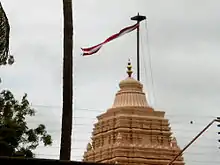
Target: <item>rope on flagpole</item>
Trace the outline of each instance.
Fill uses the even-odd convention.
[[[148,84],[147,79],[148,76],[146,75],[148,75],[146,65],[145,53],[146,54],[144,50],[144,48],[143,44],[144,46],[143,41],[143,37],[141,34],[140,38],[140,42],[141,54],[141,61],[143,61],[144,73],[143,78],[144,76],[145,84]],[[151,96],[149,99],[150,105],[151,103]],[[148,90],[147,88],[146,90]]]
[[[146,84],[148,84],[148,74],[147,66],[146,62],[147,64],[145,57],[146,54],[143,48],[144,48],[143,43],[144,43],[143,40],[144,40],[142,36],[141,37],[141,42],[140,40],[141,46],[141,50],[143,55],[142,57],[143,65],[145,73],[144,75],[145,81]],[[153,96],[152,92],[153,94],[153,89],[151,87],[152,84],[149,84],[149,85],[145,85],[148,86],[148,87],[145,88],[147,89],[149,93],[147,94],[149,94],[149,98],[148,99],[150,100],[148,100],[150,105],[152,108],[154,105],[154,101],[153,103],[154,99]],[[148,90],[148,89],[149,86],[150,89]]]
[[[152,60],[152,59],[150,51],[149,39],[149,35],[147,25],[147,20],[145,20],[144,23],[146,34],[146,38],[147,54],[149,63],[150,73],[150,79],[152,87],[152,104],[155,105],[156,101],[155,96],[155,92],[154,88],[155,88],[154,84],[153,75],[152,62],[151,64]]]

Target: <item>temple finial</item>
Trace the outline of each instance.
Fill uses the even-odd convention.
[[[132,74],[133,73],[132,68],[132,66],[129,58],[127,68],[127,73],[130,78]]]

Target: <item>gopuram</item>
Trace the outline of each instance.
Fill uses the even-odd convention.
[[[165,118],[165,112],[161,111],[157,111],[150,107],[147,101],[145,93],[143,91],[143,87],[142,83],[132,78],[132,67],[129,61],[127,68],[128,77],[124,80],[121,81],[119,85],[120,89],[116,94],[114,102],[111,108],[104,113],[97,117],[98,121],[94,126],[91,139],[92,139],[91,143],[88,143],[87,148],[85,152],[83,161],[88,162],[93,162],[128,165],[167,165],[175,156],[180,150],[176,140],[172,135],[171,128],[168,119]],[[174,165],[185,165],[182,155],[174,163]]]

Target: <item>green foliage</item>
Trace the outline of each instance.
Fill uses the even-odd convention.
[[[10,27],[8,19],[3,8],[1,4],[1,1],[0,4],[0,65],[4,65],[8,64],[10,65],[14,63],[14,59],[12,55],[9,55],[9,41]]]
[[[7,90],[5,90],[0,93],[0,156],[13,156],[30,157],[34,157],[33,150],[38,146],[40,142],[43,142],[45,146],[52,145],[52,137],[48,134],[44,125],[40,124],[37,128],[33,129],[28,128],[26,120],[25,120],[27,116],[35,116],[35,110],[31,108],[28,100],[27,99],[27,94],[25,94],[20,102],[16,100],[11,92]]]

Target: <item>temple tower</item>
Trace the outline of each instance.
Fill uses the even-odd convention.
[[[142,164],[149,165],[165,165],[180,151],[176,139],[171,136],[172,134],[168,119],[164,119],[165,112],[161,111],[157,111],[148,105],[145,93],[143,91],[143,85],[132,77],[132,67],[129,60],[127,68],[128,77],[124,80],[121,81],[119,85],[120,89],[116,94],[114,102],[111,108],[104,113],[97,117],[98,121],[94,126],[92,137],[92,142],[87,145],[87,149],[85,152],[83,161],[91,162],[110,163],[115,163],[127,165],[138,165]],[[177,165],[184,165],[183,157],[179,157],[174,164]]]

